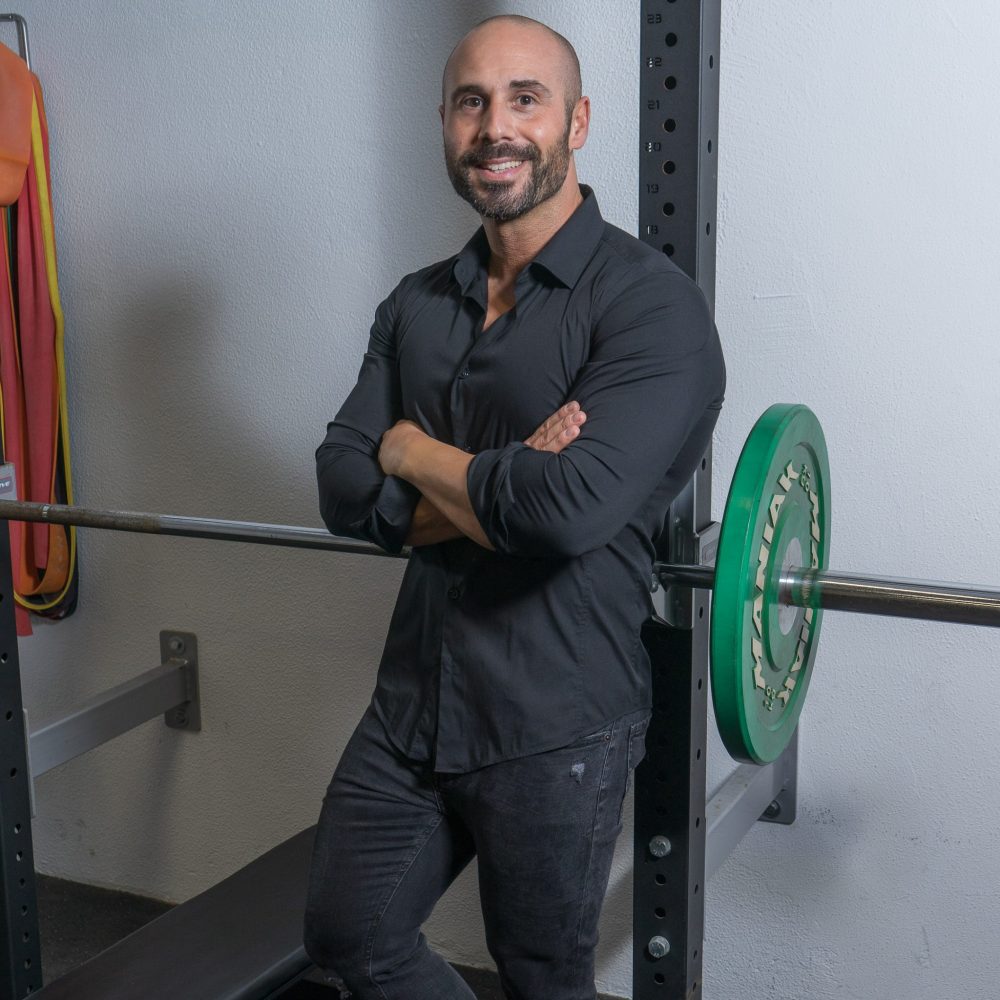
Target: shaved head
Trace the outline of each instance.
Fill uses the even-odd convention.
[[[504,27],[540,34],[552,43],[553,52],[559,63],[558,74],[563,84],[568,116],[582,95],[582,83],[579,59],[573,46],[565,37],[541,22],[522,15],[506,14],[488,18],[475,26],[454,47],[445,65],[442,82],[442,99],[446,102],[450,83],[450,74],[458,56],[469,41],[486,33],[497,32],[498,42],[502,41]]]

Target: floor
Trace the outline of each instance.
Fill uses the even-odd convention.
[[[45,981],[50,982],[167,910],[169,905],[132,895],[39,875],[37,885],[42,961]],[[340,991],[324,983],[317,971],[284,994],[282,1000],[341,1000]],[[490,971],[455,967],[481,1000],[504,1000],[496,974]]]

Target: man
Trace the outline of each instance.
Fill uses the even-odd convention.
[[[638,633],[650,610],[651,563],[667,505],[689,478],[710,441],[725,387],[721,349],[705,302],[697,288],[662,255],[601,220],[594,194],[577,182],[574,154],[587,139],[591,103],[581,95],[578,59],[568,41],[536,21],[506,15],[481,23],[458,44],[445,67],[441,112],[447,168],[455,188],[481,215],[483,226],[458,255],[406,277],[378,309],[357,385],[332,423],[317,455],[322,513],[332,532],[366,538],[390,550],[414,546],[387,636],[373,701],[347,746],[326,796],[317,835],[306,921],[306,947],[318,965],[336,972],[359,1000],[468,1000],[474,994],[428,946],[419,929],[441,895],[475,855],[488,945],[507,997],[519,1000],[593,999],[597,926],[631,770],[642,757],[650,710],[648,661]]]

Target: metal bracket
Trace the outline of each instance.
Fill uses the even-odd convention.
[[[796,732],[782,755],[769,765],[743,764],[733,771],[707,805],[706,879],[711,877],[757,821],[790,824],[795,820],[798,758]]]
[[[165,724],[171,728],[201,731],[200,697],[199,693],[197,636],[193,633],[173,631],[161,631],[160,638],[161,664],[179,664],[183,676],[186,701],[167,710],[164,716]]]
[[[64,717],[43,724],[26,736],[27,756],[32,784],[42,774],[113,739],[162,714],[167,726],[199,732],[201,725],[198,679],[197,639],[193,633],[166,631],[160,634],[161,664],[92,698]]]
[[[655,618],[661,623],[674,628],[694,629],[697,602],[691,587],[654,578],[652,587]],[[687,565],[714,566],[718,548],[721,525],[714,521],[700,531],[693,533],[684,531],[679,523],[673,524],[669,539],[670,561]]]

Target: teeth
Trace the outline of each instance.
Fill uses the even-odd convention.
[[[487,168],[492,172],[500,172],[509,170],[520,166],[523,161],[508,161],[503,163],[494,165],[487,165]]]

